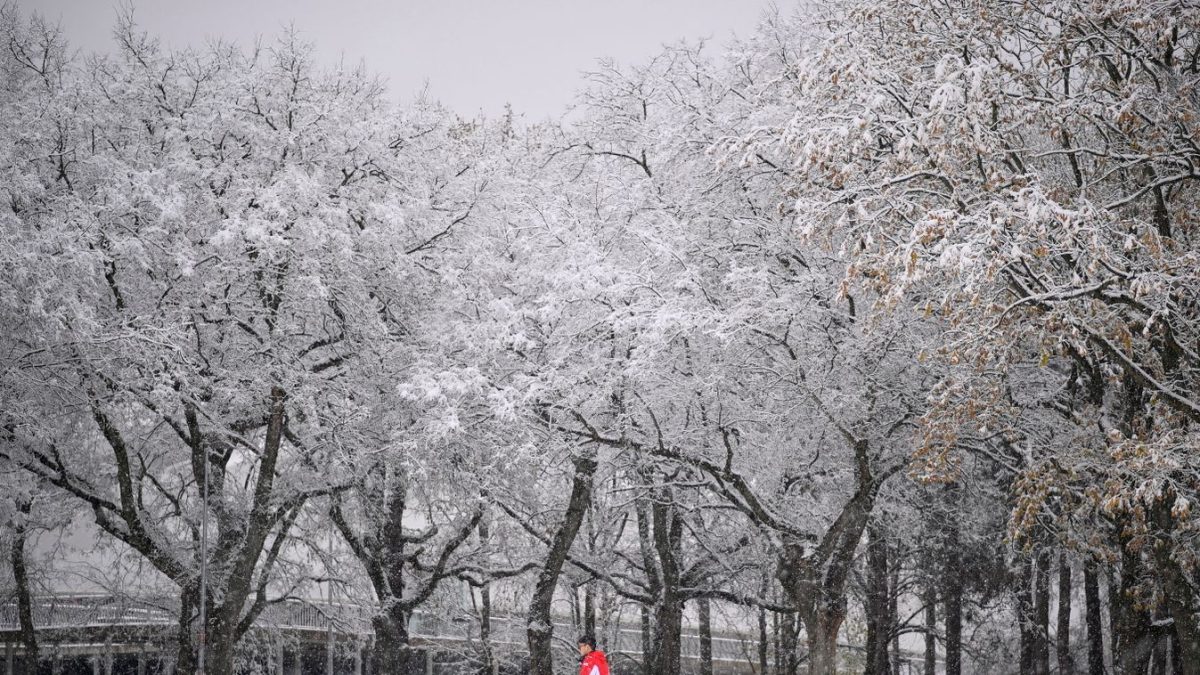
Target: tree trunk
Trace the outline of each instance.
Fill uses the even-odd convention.
[[[682,604],[675,593],[668,593],[659,602],[655,612],[656,618],[654,627],[655,645],[653,667],[654,675],[681,675]]]
[[[1137,605],[1135,594],[1141,563],[1139,555],[1130,551],[1125,541],[1121,541],[1122,557],[1118,591],[1110,599],[1112,605],[1114,641],[1113,650],[1115,671],[1121,675],[1142,675],[1148,667],[1151,649],[1149,613]]]
[[[33,604],[25,558],[25,546],[28,526],[27,520],[31,512],[32,499],[18,499],[16,505],[20,515],[15,519],[10,554],[17,598],[18,618],[20,637],[24,650],[25,673],[33,674],[38,672],[39,654],[37,636],[33,620]]]
[[[837,637],[844,614],[844,609],[829,608],[808,614],[805,620],[805,629],[807,633],[808,655],[808,675],[837,675]]]
[[[642,639],[643,675],[655,675],[654,669],[658,659],[659,646],[655,638],[658,629],[654,622],[657,618],[657,603],[661,596],[661,575],[654,548],[653,517],[648,499],[638,499],[635,504],[639,547],[646,576],[649,594],[656,603],[653,615],[649,606],[642,605]]]
[[[481,675],[495,675],[497,671],[497,665],[491,642],[491,603],[490,584],[484,583],[480,590],[480,636],[482,651],[482,660]],[[485,547],[489,545],[490,535],[490,524],[488,518],[484,518],[479,521],[478,536],[481,544]]]
[[[1158,574],[1162,580],[1166,609],[1173,625],[1173,640],[1181,656],[1176,669],[1188,675],[1200,675],[1200,628],[1197,624],[1195,611],[1196,603],[1194,588],[1185,571],[1173,555],[1170,536],[1175,525],[1169,506],[1175,500],[1167,498],[1154,508],[1155,523],[1164,539],[1158,540],[1163,546],[1154,548],[1154,557]]]
[[[190,674],[196,672],[197,668],[196,653],[193,647],[193,631],[196,630],[194,624],[198,617],[199,596],[198,579],[192,584],[184,584],[180,591],[180,611],[176,631],[176,672]]]
[[[1051,558],[1048,550],[1043,550],[1037,554],[1035,561],[1036,575],[1034,587],[1034,631],[1033,638],[1034,660],[1033,666],[1035,675],[1050,675],[1050,667],[1049,618],[1050,614],[1050,578]]]
[[[1167,626],[1163,626],[1158,623],[1167,617],[1159,612],[1155,618],[1155,623],[1153,630],[1154,637],[1149,671],[1149,675],[1168,675],[1168,649],[1170,632]]]
[[[781,632],[781,642],[782,664],[779,671],[783,675],[797,675],[800,663],[798,655],[799,625],[799,617],[794,613],[790,612],[782,614],[780,618]]]
[[[594,593],[594,585],[590,582],[584,586],[584,605],[582,621],[584,633],[591,635],[596,635],[596,613]]]
[[[264,606],[268,577],[304,499],[281,509],[274,488],[286,416],[286,393],[278,386],[271,387],[264,439],[255,476],[249,513],[236,515],[222,505],[227,457],[217,434],[203,434],[192,410],[185,411],[192,437],[191,464],[197,490],[201,490],[200,508],[217,521],[215,536],[209,538],[208,549],[197,547],[196,558],[207,562],[209,585],[202,599],[199,580],[191,568],[169,575],[180,585],[181,602],[177,636],[176,673],[194,673],[198,668],[195,635],[205,645],[205,675],[234,675],[236,646]],[[93,410],[97,422],[124,468],[130,452],[116,427],[98,408]],[[122,539],[152,560],[160,556],[158,545],[139,535],[131,539]],[[138,516],[126,515],[121,517],[142,533],[147,529]],[[206,626],[194,626],[202,600]],[[203,485],[208,484],[207,501],[203,501]],[[129,510],[139,515],[144,511],[138,506]],[[122,494],[122,504],[133,497]],[[247,604],[253,593],[256,602]],[[270,547],[266,543],[274,531]]]
[[[697,601],[698,617],[700,675],[713,675],[711,616],[710,600],[706,598],[701,598]]]
[[[871,514],[879,485],[871,472],[868,442],[861,439],[853,439],[857,490],[813,549],[809,552],[805,543],[799,539],[785,540],[777,571],[778,577],[792,605],[798,608],[806,632],[809,649],[808,662],[810,675],[835,675],[837,662],[837,636],[846,615],[846,582],[857,549]]]
[[[890,570],[889,577],[887,631],[893,635],[891,664],[892,670],[892,675],[901,675],[901,665],[902,661],[900,633],[898,629],[899,625],[899,609],[898,604],[900,592],[901,548],[900,543],[896,541],[896,545],[892,552],[889,561]]]
[[[890,675],[890,668],[888,648],[890,643],[888,588],[888,560],[886,539],[882,534],[882,526],[874,522],[867,530],[868,536],[867,553],[866,614],[865,675]]]
[[[373,660],[376,673],[394,673],[398,675],[416,675],[424,673],[424,655],[411,647],[408,627],[410,616],[407,612],[393,604],[372,620],[375,637]]]
[[[1191,585],[1178,565],[1172,560],[1166,560],[1163,576],[1167,609],[1172,620],[1172,641],[1178,657],[1175,661],[1175,669],[1185,675],[1200,675],[1200,631],[1197,627],[1194,608],[1195,600]],[[1170,557],[1168,552],[1164,557]]]
[[[1171,640],[1170,655],[1172,675],[1183,675],[1183,656],[1179,638],[1174,626],[1172,626],[1171,635]]]
[[[1035,664],[1034,611],[1032,591],[1034,568],[1032,559],[1027,556],[1022,556],[1020,562],[1020,571],[1018,576],[1017,599],[1017,614],[1019,633],[1019,672],[1023,674],[1034,672]]]
[[[585,634],[597,636],[595,585],[590,581],[585,584],[584,589],[583,630]],[[594,501],[589,499],[587,513],[585,517],[585,523],[587,527],[587,546],[590,555],[595,556],[597,552],[596,547],[597,536],[595,530]]]
[[[208,657],[206,669],[206,675],[236,675],[235,658],[238,640],[235,633],[236,623],[231,624],[224,612],[218,611],[209,623],[209,628],[206,632]]]
[[[1087,631],[1088,653],[1088,675],[1104,675],[1103,625],[1099,592],[1099,581],[1095,562],[1089,558],[1084,563],[1085,625]]]
[[[679,562],[681,556],[682,522],[668,494],[663,494],[652,504],[654,538],[654,546],[661,572],[660,592],[656,607],[654,672],[658,675],[681,675],[681,644],[683,601],[681,594],[681,570]]]
[[[924,665],[924,675],[936,675],[937,670],[936,665],[937,654],[936,649],[936,619],[937,597],[936,589],[930,580],[925,590],[925,606]]]
[[[945,571],[944,614],[945,631],[946,675],[962,675],[962,621],[963,587],[961,553],[959,547],[959,531],[956,524],[952,524],[950,530],[949,545],[946,556],[947,566]]]
[[[494,675],[497,671],[497,665],[491,642],[491,598],[489,585],[485,584],[480,590],[481,602],[480,633],[483,662],[481,672],[486,675]]]
[[[645,605],[639,605],[642,652],[642,671],[643,675],[653,675],[652,664],[654,651],[653,638],[653,629],[651,616],[649,607]]]
[[[527,638],[530,651],[530,675],[554,675],[551,612],[553,597],[560,575],[590,502],[592,482],[597,463],[593,456],[573,458],[574,472],[571,491],[563,521],[552,539],[545,563],[538,577],[529,607],[527,623]]]
[[[1056,635],[1056,650],[1059,675],[1073,675],[1074,669],[1070,646],[1070,626],[1072,602],[1072,573],[1069,561],[1066,554],[1062,553],[1059,558],[1058,599]]]
[[[758,611],[758,629],[759,633],[758,648],[758,673],[765,675],[768,671],[768,653],[769,637],[767,627],[767,609],[760,607]],[[780,636],[780,618],[777,612],[773,617],[776,635],[775,646],[775,668],[778,673],[780,669],[782,658]]]

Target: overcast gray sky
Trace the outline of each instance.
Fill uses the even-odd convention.
[[[134,11],[140,25],[170,46],[203,45],[206,38],[219,36],[247,46],[258,36],[271,38],[290,22],[316,46],[322,59],[332,62],[342,56],[349,62],[365,61],[369,69],[385,77],[394,96],[409,98],[429,82],[431,94],[462,114],[471,115],[481,110],[494,117],[507,101],[533,119],[560,113],[580,84],[578,73],[591,67],[599,57],[612,57],[624,63],[639,62],[654,54],[662,44],[683,39],[711,38],[718,49],[734,34],[749,34],[768,5],[766,0],[137,0]],[[18,0],[19,5],[60,21],[71,44],[86,51],[110,49],[114,6],[109,0]],[[787,0],[777,3],[787,9]]]

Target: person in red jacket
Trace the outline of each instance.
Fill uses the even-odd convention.
[[[580,675],[610,675],[608,663],[605,654],[595,648],[595,638],[586,634],[579,638],[578,645],[581,656]]]

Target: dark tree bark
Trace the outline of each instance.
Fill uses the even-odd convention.
[[[1056,651],[1059,675],[1073,675],[1074,667],[1070,647],[1070,634],[1072,599],[1072,573],[1070,563],[1066,554],[1062,553],[1059,558],[1057,625],[1056,626]]]
[[[669,502],[669,495],[661,494],[652,506],[654,538],[654,546],[660,570],[660,585],[655,614],[655,649],[654,672],[658,675],[681,675],[681,647],[683,600],[681,593],[681,555],[682,521],[673,503]]]
[[[1192,585],[1186,578],[1176,562],[1171,559],[1161,564],[1164,568],[1163,579],[1167,609],[1172,620],[1172,636],[1173,648],[1179,656],[1174,661],[1176,670],[1186,675],[1200,675],[1200,632],[1197,628],[1195,616],[1195,598]]]
[[[924,595],[925,611],[924,656],[924,675],[936,675],[937,669],[936,633],[937,631],[936,612],[938,601],[937,592],[931,580],[926,586]]]
[[[901,675],[902,656],[899,626],[899,606],[901,562],[902,552],[901,545],[897,540],[889,558],[889,580],[887,630],[893,635],[891,664],[892,670],[892,675]]]
[[[592,481],[597,464],[595,456],[577,456],[573,458],[574,470],[571,492],[563,520],[552,539],[545,563],[538,577],[530,604],[527,619],[527,638],[530,651],[530,675],[554,675],[552,641],[552,620],[551,611],[553,596],[562,570],[591,500]]]
[[[17,499],[16,505],[19,516],[14,524],[10,552],[10,558],[16,591],[20,639],[24,649],[25,673],[38,673],[39,653],[37,635],[33,620],[33,609],[29,578],[25,557],[25,547],[28,528],[27,520],[31,512],[32,500],[27,498]]]
[[[791,606],[795,607],[804,625],[808,648],[807,662],[809,675],[832,675],[836,672],[837,636],[846,615],[846,580],[880,486],[885,479],[901,467],[898,463],[875,476],[869,455],[870,444],[839,424],[834,423],[853,451],[855,491],[826,532],[815,541],[811,533],[775,516],[758,497],[751,481],[732,470],[732,458],[735,452],[730,430],[723,429],[727,460],[722,464],[694,457],[674,446],[643,444],[624,438],[603,435],[583,422],[584,429],[557,428],[594,442],[615,447],[633,448],[648,454],[689,465],[714,478],[722,491],[738,509],[756,524],[780,532],[785,542],[778,554],[777,577]]]
[[[1170,653],[1172,675],[1183,675],[1183,656],[1179,638],[1174,626],[1172,625]]]
[[[192,673],[196,671],[196,655],[193,649],[193,622],[197,618],[199,599],[198,579],[194,585],[186,585],[180,589],[180,612],[176,626],[176,671],[183,673]]]
[[[1138,605],[1135,594],[1142,565],[1139,555],[1130,551],[1126,541],[1121,540],[1122,557],[1118,588],[1110,600],[1112,608],[1114,641],[1113,646],[1114,670],[1121,675],[1142,675],[1148,667],[1151,651],[1150,620],[1149,613]]]
[[[491,603],[490,584],[484,583],[480,589],[480,637],[482,649],[482,660],[481,675],[494,675],[497,671],[497,664],[491,641]],[[485,517],[480,520],[478,526],[478,536],[482,544],[486,546],[490,538],[490,532],[489,519]]]
[[[179,586],[182,599],[176,637],[176,665],[178,672],[196,671],[196,637],[202,636],[211,649],[206,652],[206,672],[210,675],[233,675],[235,646],[267,605],[267,589],[279,553],[301,508],[310,498],[331,493],[328,487],[282,495],[274,488],[286,428],[285,391],[274,385],[256,417],[236,424],[241,438],[265,427],[265,437],[258,455],[248,509],[231,508],[224,494],[226,466],[233,455],[229,429],[219,424],[206,431],[199,412],[191,400],[182,401],[183,420],[162,416],[190,451],[192,489],[202,495],[202,485],[209,484],[207,503],[199,500],[199,508],[211,515],[215,526],[214,539],[206,551],[199,547],[199,527],[192,529],[193,559],[189,560],[174,551],[176,540],[167,537],[140,502],[145,482],[154,482],[138,463],[142,457],[126,441],[124,433],[109,415],[100,394],[88,388],[92,419],[111,452],[115,475],[115,496],[94,491],[89,482],[74,475],[53,452],[29,449],[36,461],[25,467],[90,506],[97,526],[144,557],[158,572]],[[207,626],[193,627],[200,601],[198,573],[201,559],[206,560],[215,587],[203,598]],[[179,502],[179,512],[192,507]]]
[[[699,647],[700,675],[713,675],[711,616],[710,601],[706,598],[702,598],[697,601],[698,617]]]
[[[590,580],[584,584],[584,603],[582,619],[582,626],[585,634],[596,636],[596,623],[595,586]],[[587,543],[589,554],[594,556],[596,552],[596,541],[597,537],[595,529],[594,512],[594,503],[589,499],[588,511],[585,520],[588,532]]]
[[[639,606],[642,652],[642,671],[643,675],[653,675],[652,662],[654,649],[653,640],[653,629],[650,608],[645,605]]]
[[[890,636],[888,586],[888,543],[882,532],[882,525],[877,522],[868,526],[866,600],[866,616],[867,632],[865,646],[865,675],[890,675],[889,653]]]
[[[1050,675],[1050,643],[1049,639],[1050,595],[1050,580],[1051,558],[1049,550],[1043,550],[1038,553],[1035,560],[1034,609],[1033,643],[1034,657],[1033,667],[1035,675]]]
[[[1169,494],[1153,510],[1155,524],[1165,545],[1155,548],[1153,555],[1156,567],[1164,588],[1165,609],[1173,625],[1173,642],[1180,655],[1174,667],[1187,675],[1200,675],[1200,627],[1197,622],[1195,609],[1197,605],[1194,586],[1187,573],[1172,554],[1170,539],[1175,523],[1169,507],[1174,501],[1173,495]]]
[[[350,549],[363,567],[380,606],[372,621],[375,638],[372,660],[377,672],[411,673],[424,667],[425,655],[410,646],[409,624],[413,611],[430,598],[441,581],[451,574],[448,564],[452,555],[470,536],[483,517],[482,505],[478,505],[442,545],[431,563],[424,564],[419,560],[424,547],[439,531],[435,525],[416,533],[405,530],[408,496],[407,487],[402,479],[389,480],[386,475],[381,483],[364,492],[361,498],[375,503],[383,515],[381,521],[355,526],[344,513],[340,500],[335,499],[330,511],[330,517]],[[420,566],[425,578],[410,584],[410,575]]]
[[[480,591],[481,603],[480,634],[483,662],[481,670],[485,675],[494,675],[497,670],[497,664],[491,642],[491,598],[489,585],[485,584]]]
[[[799,617],[803,621],[808,645],[808,671],[810,675],[835,675],[837,663],[837,636],[846,615],[846,598],[845,585],[854,555],[870,516],[880,483],[872,473],[868,456],[869,445],[865,440],[848,438],[854,447],[856,490],[825,534],[812,550],[806,550],[806,544],[795,537],[786,542],[780,554],[779,579],[792,605],[798,608]]]
[[[1168,675],[1168,666],[1169,628],[1161,623],[1167,617],[1161,608],[1156,612],[1154,625],[1152,630],[1153,638],[1153,644],[1148,675]]]
[[[662,577],[655,554],[654,527],[652,509],[648,500],[640,498],[635,504],[639,546],[648,587],[649,595],[655,606],[642,605],[642,619],[643,671],[644,675],[655,675],[655,667],[659,659],[658,654],[660,647],[656,641],[658,613],[656,604],[662,593]]]
[[[232,514],[223,506],[226,466],[230,456],[226,439],[202,432],[196,409],[187,406],[185,414],[192,450],[191,457],[193,474],[199,490],[208,470],[208,502],[202,506],[213,514],[216,524],[215,540],[208,551],[199,550],[198,555],[208,559],[210,585],[216,579],[224,586],[220,593],[213,586],[201,597],[199,580],[191,569],[183,573],[183,595],[190,596],[183,606],[177,669],[186,673],[196,669],[195,644],[184,644],[184,634],[191,636],[190,623],[201,602],[205,605],[206,626],[201,627],[200,637],[206,644],[205,672],[209,675],[235,675],[236,647],[267,604],[267,588],[272,570],[300,509],[311,495],[298,493],[281,502],[274,487],[286,430],[286,392],[277,386],[271,389],[265,421],[265,437],[254,482],[251,505],[248,514]],[[119,458],[118,465],[125,466],[129,461],[128,451],[119,432],[97,408],[94,413],[108,441]],[[157,543],[146,546],[140,543],[141,537],[149,537],[139,517],[128,515],[122,518],[127,523],[138,522],[139,542],[134,548],[151,557],[158,554]]]
[[[1103,625],[1099,589],[1098,573],[1095,562],[1089,558],[1084,566],[1085,622],[1087,632],[1088,652],[1088,675],[1104,675]]]
[[[1019,573],[1017,579],[1017,614],[1019,633],[1019,673],[1032,673],[1035,667],[1034,606],[1032,590],[1034,568],[1032,557],[1022,556],[1019,563]]]
[[[962,665],[962,616],[963,594],[962,560],[959,545],[959,531],[956,519],[949,525],[948,544],[945,558],[947,566],[945,572],[945,607],[944,611],[946,662],[946,675],[961,675]]]
[[[593,584],[589,582],[584,587],[584,594],[583,627],[584,632],[590,635],[596,635],[596,620],[595,593]]]

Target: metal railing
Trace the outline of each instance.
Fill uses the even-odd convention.
[[[60,594],[34,597],[33,621],[37,630],[62,630],[101,628],[170,628],[178,624],[178,604],[168,598],[102,594]],[[321,600],[286,600],[265,607],[254,625],[262,629],[286,631],[327,632],[331,630],[338,635],[368,638],[372,634],[371,621],[376,607],[351,603],[331,603]],[[452,619],[426,612],[416,612],[411,619],[409,629],[412,637],[422,641],[471,643],[479,640],[479,621],[460,618]],[[494,644],[523,649],[526,639],[526,618],[518,616],[493,616],[490,625],[490,639]],[[754,653],[755,642],[747,637],[716,633],[712,638],[713,658],[718,661],[745,661],[747,654]],[[621,628],[608,638],[607,650],[636,657],[642,654],[641,631],[637,628]],[[0,603],[0,633],[15,633],[20,629],[15,602]],[[681,640],[684,657],[697,657],[699,653],[699,635],[685,633]],[[577,628],[566,621],[555,621],[555,633],[574,637]]]
[[[147,597],[101,594],[58,594],[34,597],[33,620],[37,630],[105,629],[120,628],[169,628],[178,624],[179,605],[166,597]],[[365,642],[372,636],[371,620],[376,610],[375,606],[350,603],[330,603],[326,601],[289,599],[266,606],[255,624],[257,628],[286,632],[331,633]],[[417,612],[410,618],[410,635],[416,640],[425,642],[470,644],[479,641],[479,620],[465,617],[451,618],[427,612]],[[757,639],[752,635],[718,631],[712,635],[712,655],[714,662],[747,664],[757,656]],[[522,616],[502,615],[491,617],[489,641],[495,646],[508,647],[519,653],[526,645],[526,621]],[[642,656],[642,633],[638,627],[621,627],[613,633],[598,635],[609,653],[626,655],[636,659]],[[15,602],[0,603],[0,633],[8,633],[11,639],[20,628]],[[685,631],[681,638],[681,655],[686,659],[697,659],[701,650],[699,634]],[[573,637],[577,627],[566,621],[555,621],[555,634]],[[842,645],[846,652],[861,651],[856,645]]]

